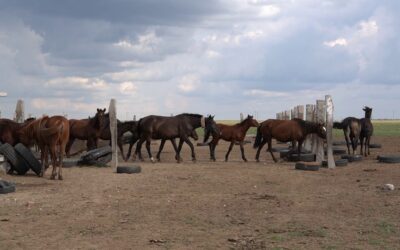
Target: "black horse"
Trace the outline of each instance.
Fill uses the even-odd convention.
[[[140,138],[137,144],[133,158],[136,159],[136,155],[139,155],[139,159],[143,160],[141,153],[141,147],[144,141],[146,141],[146,147],[150,159],[153,163],[155,161],[151,154],[150,145],[152,139],[171,140],[176,153],[175,157],[179,164],[181,160],[180,153],[183,143],[186,142],[191,149],[192,155],[192,160],[196,162],[196,158],[193,145],[189,138],[195,129],[201,127],[211,131],[218,131],[218,129],[213,116],[204,117],[198,114],[191,114],[185,113],[176,116],[170,117],[150,115],[139,120],[138,126],[138,130]],[[178,148],[173,139],[180,138],[179,145]]]
[[[350,154],[350,150],[349,143],[350,140],[352,146],[353,152],[353,154],[355,154],[357,147],[361,131],[361,123],[360,119],[353,117],[348,117],[344,119],[343,118],[342,122],[334,122],[333,127],[337,129],[341,129],[343,130],[346,143],[348,151],[348,154]]]
[[[373,134],[373,126],[371,122],[372,110],[372,108],[365,106],[362,111],[365,111],[365,117],[361,119],[360,120],[361,124],[360,143],[361,148],[360,149],[360,154],[363,155],[363,145],[364,147],[364,156],[366,156],[370,154],[370,139]],[[365,142],[364,144],[364,140],[365,138]],[[367,153],[367,149],[368,147],[368,151]]]
[[[123,147],[123,135],[127,132],[131,132],[132,136],[131,138],[131,142],[135,143],[139,138],[139,136],[137,130],[138,122],[136,121],[128,121],[122,122],[118,120],[117,121],[117,143],[121,153],[122,157],[126,162],[128,160],[127,156],[126,159],[124,154]],[[108,113],[104,115],[104,126],[100,134],[99,138],[103,140],[110,140],[110,145],[111,143],[111,139],[110,122],[109,115]]]

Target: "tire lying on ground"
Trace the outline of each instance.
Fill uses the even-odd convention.
[[[311,153],[305,153],[300,154],[300,156],[296,153],[294,154],[289,154],[287,157],[288,161],[294,162],[298,161],[307,162],[313,162],[315,161],[316,155]]]
[[[94,160],[95,160],[101,157],[112,153],[112,149],[108,144],[107,146],[91,150],[86,152],[87,153],[82,154],[81,159],[83,159],[87,161]]]
[[[360,155],[342,155],[341,158],[343,159],[347,159],[348,161],[349,162],[362,161],[363,157]]]
[[[382,145],[380,144],[370,144],[369,147],[372,148],[382,148]]]
[[[8,193],[15,192],[16,188],[15,189],[15,184],[2,180],[0,180],[0,194],[4,194]]]
[[[314,171],[318,171],[321,166],[321,163],[317,162],[297,162],[295,165],[295,169],[298,170]]]
[[[62,164],[63,168],[68,168],[73,167],[78,165],[78,159],[74,158],[71,158],[67,159],[63,159],[63,163]]]
[[[32,153],[31,150],[24,146],[23,144],[19,143],[15,146],[14,147],[17,152],[29,165],[29,166],[32,170],[34,172],[39,176],[41,171],[41,167],[42,167],[40,163],[35,157]]]
[[[0,154],[4,155],[4,156],[8,161],[11,165],[11,169],[16,171],[19,175],[24,175],[29,169],[30,168],[28,163],[22,158],[10,144],[6,143],[0,146]]]
[[[140,173],[141,171],[141,167],[139,166],[118,166],[117,169],[117,173],[125,173],[129,174],[134,173]]]
[[[348,144],[346,142],[346,141],[335,141],[331,144],[334,146],[340,146]]]
[[[348,162],[348,160],[346,159],[337,159],[339,160],[335,160],[335,166],[339,167],[346,166],[347,166]],[[328,162],[326,161],[322,161],[322,167],[328,167]]]
[[[388,155],[384,156],[378,156],[378,161],[384,163],[400,163],[400,155]]]

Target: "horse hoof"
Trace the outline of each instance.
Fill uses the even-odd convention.
[[[259,163],[261,161],[258,159],[256,159],[256,162]]]
[[[50,179],[53,180],[55,180],[55,175],[51,175]]]
[[[60,174],[58,178],[59,180],[63,180],[63,178]]]
[[[228,162],[228,159],[225,159],[225,162]]]
[[[152,163],[155,163],[156,162],[152,156],[150,159]]]
[[[247,159],[243,159],[244,162],[247,162]]]

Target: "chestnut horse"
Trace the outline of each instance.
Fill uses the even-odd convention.
[[[363,145],[364,147],[364,156],[366,156],[370,154],[370,140],[374,130],[373,126],[371,122],[372,109],[366,106],[362,109],[365,111],[365,117],[361,119],[360,120],[361,124],[360,143],[361,148],[360,149],[360,154],[363,155]],[[365,138],[365,143],[364,141]],[[368,153],[367,151],[368,148]]]
[[[350,153],[349,141],[350,141],[353,151],[353,156],[355,153],[357,148],[358,142],[359,136],[360,138],[361,128],[361,120],[354,117],[348,117],[344,119],[343,118],[342,122],[334,122],[333,125],[334,128],[343,130],[348,152],[349,155]]]
[[[93,118],[76,120],[78,119],[69,119],[70,131],[70,137],[68,143],[66,147],[66,151],[67,157],[69,157],[72,144],[73,144],[75,139],[83,140],[87,140],[87,149],[88,151],[92,149],[97,148],[97,141],[104,126],[104,117],[106,109],[97,109],[97,112]]]
[[[50,117],[46,116],[32,121],[31,121],[19,130],[20,138],[22,143],[29,147],[34,143],[37,144],[41,152],[42,169],[40,175],[42,178],[48,165],[48,154],[50,153],[53,168],[52,173],[50,178],[54,180],[57,175],[57,165],[58,167],[58,179],[63,180],[62,171],[62,164],[67,142],[69,139],[69,128],[70,128],[68,119],[62,116],[54,116]]]
[[[272,152],[272,138],[282,142],[292,142],[293,146],[298,141],[298,153],[300,159],[301,149],[302,145],[307,135],[313,133],[317,134],[320,138],[326,139],[326,129],[321,123],[317,123],[305,121],[301,119],[283,120],[270,119],[261,123],[257,130],[256,138],[254,144],[254,148],[258,148],[255,159],[259,162],[259,158],[260,152],[263,146],[268,142],[268,149],[274,161],[277,162],[277,160]]]
[[[236,141],[239,143],[242,157],[243,161],[247,162],[244,152],[244,148],[243,146],[245,137],[247,132],[250,127],[258,127],[259,123],[253,118],[253,116],[248,115],[246,119],[239,123],[234,125],[217,124],[219,129],[220,133],[213,137],[212,141],[209,143],[210,153],[210,157],[212,161],[216,161],[215,154],[215,149],[217,145],[219,140],[222,139],[230,142],[229,148],[225,156],[225,161],[227,161],[230,153]],[[206,133],[204,137],[204,143],[208,140],[210,133]]]

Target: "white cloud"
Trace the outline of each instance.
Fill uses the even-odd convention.
[[[192,92],[196,90],[199,86],[201,83],[199,78],[197,75],[189,74],[191,75],[186,75],[182,77],[178,86],[179,90],[186,93]]]
[[[376,21],[372,20],[368,21],[363,21],[359,23],[359,34],[363,37],[368,37],[373,36],[377,34],[379,30],[379,27]]]
[[[344,38],[339,38],[337,39],[332,41],[328,41],[324,42],[324,45],[330,47],[343,46],[347,46],[348,44],[347,40]]]
[[[45,85],[49,87],[56,88],[72,88],[79,89],[96,90],[98,91],[106,89],[108,85],[104,80],[97,78],[74,77],[62,77],[60,78],[55,78],[48,81]]]
[[[119,84],[119,89],[120,93],[124,94],[125,95],[131,95],[136,93],[137,91],[137,87],[134,83],[130,82],[124,82]]]
[[[112,45],[116,47],[121,48],[126,50],[130,50],[135,52],[142,53],[154,52],[160,42],[160,40],[156,35],[154,32],[149,32],[139,36],[136,43],[131,41],[127,39],[120,40]]]
[[[278,15],[280,12],[281,11],[279,7],[274,5],[265,5],[260,8],[259,16],[262,17],[272,17]]]

